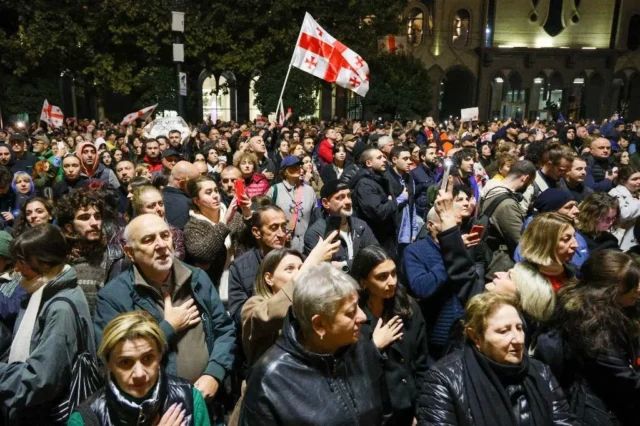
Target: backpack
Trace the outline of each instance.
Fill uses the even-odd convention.
[[[42,316],[44,318],[48,312],[53,303],[59,301],[69,304],[75,316],[78,329],[77,339],[78,345],[78,352],[71,368],[71,378],[69,387],[66,395],[61,398],[56,405],[53,406],[50,415],[53,424],[65,424],[71,414],[82,402],[88,398],[103,385],[104,381],[103,375],[98,366],[97,361],[93,354],[89,351],[87,337],[82,332],[82,326],[86,324],[85,320],[81,318],[73,302],[65,297],[61,296],[59,297],[54,297],[45,310]]]
[[[492,232],[493,228],[491,219],[495,211],[504,200],[508,199],[512,199],[516,200],[516,198],[509,190],[494,197],[489,201],[485,200],[481,201],[478,212],[480,212],[473,222],[474,225],[480,225],[484,227],[483,234],[482,232],[481,240],[490,243],[489,239],[491,238],[495,240],[497,231]],[[486,209],[482,208],[488,203]],[[493,245],[489,248],[495,249]]]

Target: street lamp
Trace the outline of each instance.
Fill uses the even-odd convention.
[[[184,100],[183,96],[186,96],[187,92],[187,80],[186,73],[181,71],[181,63],[184,62],[184,45],[181,40],[184,29],[184,12],[172,11],[172,17],[171,28],[175,35],[175,41],[173,45],[173,60],[176,65],[176,70],[178,82],[178,90],[177,94],[178,104],[178,115],[182,117],[184,114]]]

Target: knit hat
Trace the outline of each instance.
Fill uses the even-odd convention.
[[[203,220],[193,218],[187,222],[184,228],[184,240],[187,257],[196,263],[213,263],[217,260],[222,259],[226,259],[226,254],[225,239],[230,232],[229,228],[225,225],[221,223],[215,225]]]
[[[0,257],[7,258],[11,258],[10,249],[11,244],[13,240],[12,236],[7,232],[3,230],[1,231],[0,232]]]
[[[549,188],[541,193],[535,201],[534,204],[534,209],[540,213],[556,211],[570,201],[574,200],[573,196],[570,192],[556,188]]]

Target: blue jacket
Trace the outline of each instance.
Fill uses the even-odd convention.
[[[578,246],[570,262],[575,267],[577,271],[579,271],[583,263],[588,259],[589,255],[589,251],[587,243],[584,237],[580,233],[576,231],[575,234],[575,238]],[[520,245],[519,243],[515,250],[514,255],[514,261],[517,263],[523,260],[521,253]],[[531,215],[525,222],[523,226],[523,232],[529,224],[533,218]]]
[[[155,301],[152,292],[140,286],[134,285],[134,267],[131,266],[107,284],[98,292],[94,320],[96,343],[101,341],[104,328],[113,318],[119,314],[136,310],[144,310],[151,314],[158,322],[168,342],[168,352],[165,357],[166,373],[176,376],[176,367],[177,355],[175,351],[177,341],[179,336],[172,327],[164,318],[164,314]],[[209,362],[203,374],[209,375],[222,382],[230,371],[234,360],[235,338],[234,326],[221,301],[211,281],[205,272],[198,268],[182,264],[191,271],[190,282],[192,296],[198,308],[203,324],[206,342],[209,353]],[[174,259],[174,264],[181,261]]]
[[[423,164],[419,164],[415,169],[410,172],[413,178],[415,186],[415,202],[417,213],[419,216],[424,218],[427,212],[428,200],[427,191],[429,187],[437,184],[437,169],[432,169],[427,167]]]
[[[478,284],[479,278],[476,272],[474,262],[464,245],[459,228],[455,227],[441,232],[438,236],[439,245],[430,237],[417,241],[406,248],[403,254],[403,269],[410,292],[418,298],[427,326],[427,333],[430,343],[443,347],[450,343],[450,334],[451,328],[464,314],[464,305],[469,297],[476,292],[472,289]]]

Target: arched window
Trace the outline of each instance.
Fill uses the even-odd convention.
[[[456,13],[453,19],[452,26],[452,43],[454,47],[463,47],[467,45],[469,40],[470,34],[470,16],[469,12],[465,9],[459,9]]]
[[[422,42],[424,31],[424,13],[420,8],[415,8],[410,11],[407,23],[407,41],[409,45],[418,45]]]
[[[627,48],[633,51],[637,50],[640,46],[640,15],[637,14],[632,16],[629,22],[627,44]]]

